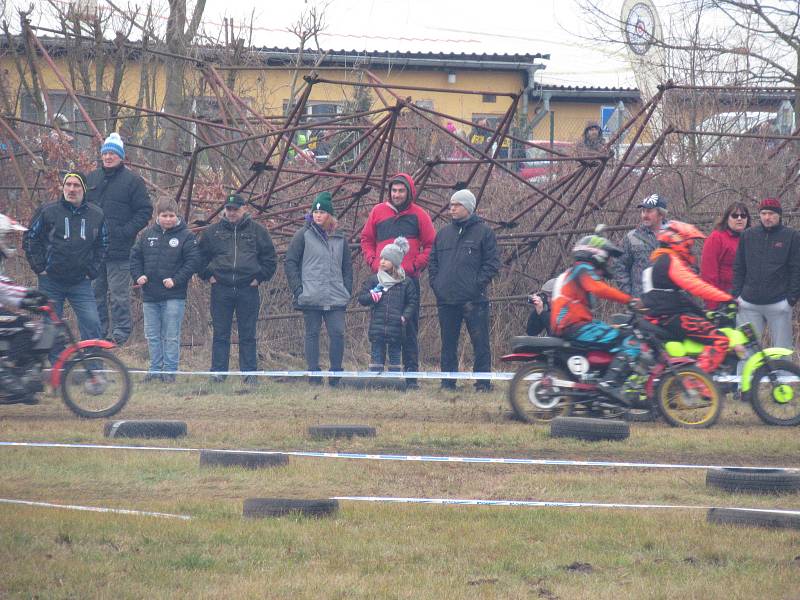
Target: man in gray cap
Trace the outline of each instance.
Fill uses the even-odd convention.
[[[656,236],[663,226],[667,212],[667,199],[657,194],[652,194],[641,201],[637,206],[640,210],[640,224],[625,235],[622,246],[623,254],[611,264],[611,268],[615,281],[620,289],[631,296],[640,297],[642,293],[642,273],[650,265],[650,255],[659,246]]]
[[[489,305],[485,291],[491,280],[499,272],[500,262],[494,232],[474,213],[476,206],[476,198],[468,189],[461,189],[451,196],[449,210],[452,221],[437,233],[433,246],[429,262],[430,283],[436,297],[441,336],[441,371],[455,373],[458,369],[458,345],[462,321],[466,322],[467,329],[474,352],[473,372],[491,372],[491,355],[489,339]],[[492,388],[488,381],[482,380],[475,383],[476,391],[488,391]],[[451,390],[457,388],[453,379],[442,380],[442,388]]]

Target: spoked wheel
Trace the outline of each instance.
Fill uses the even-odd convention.
[[[558,395],[559,389],[550,383],[552,379],[560,379],[565,380],[570,379],[562,370],[535,363],[529,363],[520,368],[514,375],[509,388],[509,400],[517,418],[527,423],[540,422],[547,422],[558,416],[567,416],[571,413],[573,405],[569,396]]]
[[[112,353],[102,349],[90,349],[72,358],[65,366],[61,382],[61,393],[63,401],[72,412],[81,417],[88,418],[99,418],[113,416],[124,407],[130,397],[131,383],[128,371],[124,364]]]
[[[718,389],[710,376],[698,368],[691,366],[684,366],[671,373],[666,374],[662,380],[657,391],[657,402],[660,412],[671,426],[690,428],[707,428],[712,426],[719,418],[721,411],[721,397]]]
[[[800,424],[800,366],[786,360],[772,360],[769,364],[764,364],[755,371],[751,384],[750,397],[753,408],[757,415],[765,422],[772,425],[785,426],[792,426]]]

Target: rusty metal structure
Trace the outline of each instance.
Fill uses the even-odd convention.
[[[602,221],[612,233],[629,229],[638,216],[630,209],[643,194],[667,189],[674,202],[673,214],[700,223],[711,223],[722,201],[741,200],[756,202],[764,189],[787,198],[800,198],[800,127],[786,134],[710,131],[694,129],[670,112],[670,94],[705,96],[716,93],[737,94],[737,88],[694,88],[665,83],[652,98],[626,120],[599,150],[577,146],[571,154],[525,140],[513,133],[522,92],[470,91],[390,85],[365,68],[357,80],[326,79],[324,69],[309,72],[303,79],[303,87],[285,115],[261,115],[230,88],[219,67],[191,59],[217,100],[219,114],[213,119],[166,113],[79,93],[69,83],[31,29],[27,29],[43,61],[52,69],[85,121],[86,133],[71,128],[69,135],[90,137],[98,146],[103,137],[83,103],[112,104],[119,110],[135,110],[149,118],[168,121],[183,131],[188,151],[176,152],[161,147],[132,144],[130,165],[143,175],[157,196],[176,198],[188,223],[200,230],[218,216],[224,192],[239,192],[248,199],[254,217],[267,225],[280,251],[300,225],[314,195],[326,189],[333,195],[340,227],[349,237],[356,255],[360,230],[371,206],[384,199],[388,181],[396,171],[409,172],[417,184],[417,202],[432,214],[435,224],[445,221],[450,194],[468,187],[475,193],[480,213],[495,230],[503,252],[504,272],[495,286],[495,302],[516,302],[563,267],[575,236],[591,231]],[[4,190],[16,189],[22,198],[34,203],[42,200],[42,151],[22,135],[21,129],[65,132],[58,124],[34,122],[9,114],[0,116],[0,139],[8,150],[0,156]],[[415,104],[415,95],[427,92],[504,95],[510,104],[495,128],[489,128]],[[760,144],[758,162],[740,165],[754,185],[737,185],[730,176],[742,149],[718,153],[713,160],[687,160],[675,149],[676,141],[704,137]],[[306,109],[313,88],[330,85],[375,97],[366,109],[310,119]],[[262,318],[283,321],[299,316],[290,310],[290,297],[279,277],[269,288],[270,314]],[[269,346],[291,353],[293,328],[275,326],[266,333]],[[545,175],[528,179],[519,167],[530,162],[529,149],[538,151],[537,164],[546,166]],[[480,130],[486,141],[479,146],[471,144],[446,123]],[[330,149],[325,158],[309,151],[309,137]],[[494,333],[499,339],[521,327],[504,322]],[[665,128],[655,132],[653,117],[659,110]],[[423,317],[432,297],[423,294]],[[749,87],[742,94],[759,92]],[[785,93],[793,88],[773,88]],[[358,339],[363,332],[350,332]]]

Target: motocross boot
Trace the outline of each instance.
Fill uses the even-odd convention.
[[[632,405],[631,400],[625,392],[624,385],[632,370],[627,359],[621,351],[613,359],[606,372],[606,378],[598,383],[598,387],[607,394],[622,405],[628,407]]]

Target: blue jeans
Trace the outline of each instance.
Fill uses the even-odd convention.
[[[180,332],[185,309],[186,299],[171,299],[157,302],[143,302],[144,327],[145,337],[148,343],[150,362],[149,371],[177,371],[180,353]]]
[[[230,341],[234,312],[236,315],[239,340],[239,371],[257,371],[256,333],[257,321],[260,305],[259,288],[250,286],[238,288],[217,283],[212,285],[210,297],[210,308],[213,332],[211,371],[229,371]]]
[[[68,300],[77,319],[81,340],[101,338],[101,327],[94,294],[91,283],[87,278],[78,283],[70,285],[57,282],[47,275],[38,275],[38,289],[46,294],[54,304],[56,313],[63,319],[64,301]],[[62,348],[54,347],[50,355],[51,363],[55,360]]]
[[[402,340],[378,340],[371,342],[371,352],[369,369],[372,371],[382,371],[384,367],[388,354],[389,369],[401,371],[402,347]]]
[[[329,339],[329,352],[330,370],[335,371],[342,370],[342,363],[344,351],[345,309],[327,310],[329,311],[319,310],[303,309],[305,331],[304,344],[304,352],[308,370],[315,371],[320,370],[319,359],[319,342],[321,327],[324,319]]]

